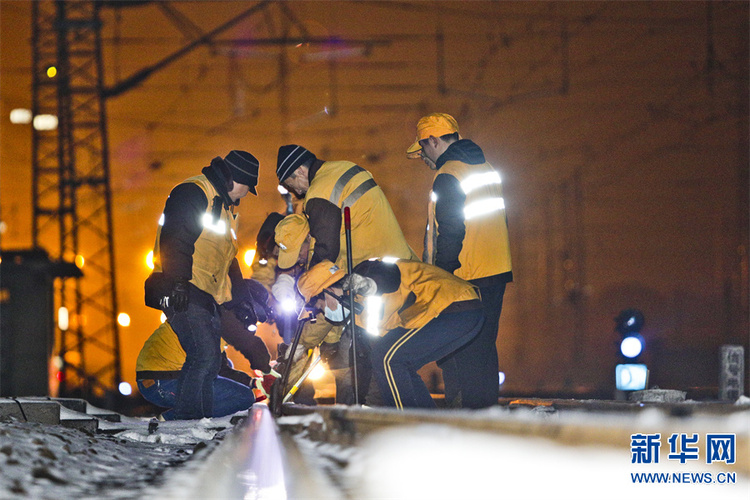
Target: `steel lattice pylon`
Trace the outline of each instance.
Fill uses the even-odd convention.
[[[114,393],[121,379],[120,355],[114,261],[109,161],[103,86],[99,4],[91,1],[44,1],[33,2],[32,33],[32,111],[35,118],[44,113],[58,117],[57,129],[44,131],[33,127],[32,149],[33,185],[33,244],[47,249],[52,257],[76,261],[84,272],[84,278],[59,279],[55,290],[57,305],[68,308],[70,320],[67,330],[58,329],[55,346],[61,363],[60,395],[100,396]],[[57,69],[56,75],[47,72],[52,67]]]

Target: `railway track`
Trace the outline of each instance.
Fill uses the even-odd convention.
[[[255,499],[316,498],[345,499],[378,498],[497,498],[511,484],[524,483],[526,488],[546,490],[557,498],[632,498],[634,493],[651,499],[649,492],[678,488],[683,499],[707,493],[695,484],[634,485],[631,474],[644,470],[674,475],[703,474],[715,481],[710,485],[721,498],[746,498],[750,488],[750,407],[715,403],[649,404],[591,401],[525,399],[501,401],[502,405],[484,411],[398,411],[380,408],[284,405],[282,416],[275,420],[265,405],[254,405],[245,421],[205,461],[191,465],[156,494],[154,498],[228,498]],[[668,438],[675,434],[702,437],[709,434],[735,435],[734,463],[707,463],[706,449],[700,446],[700,458],[682,463],[668,458]],[[660,435],[662,444],[661,462],[648,464],[633,464],[632,435]],[[718,477],[726,479],[726,483],[715,483]]]

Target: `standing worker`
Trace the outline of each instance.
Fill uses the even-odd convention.
[[[487,162],[481,148],[470,140],[461,138],[456,120],[448,114],[434,113],[420,119],[417,125],[417,139],[407,150],[407,157],[411,159],[421,158],[429,168],[436,171],[430,195],[423,261],[433,264],[479,287],[486,320],[480,334],[462,349],[437,364],[445,371],[461,370],[464,374],[460,388],[446,386],[446,400],[450,405],[468,408],[483,408],[496,404],[499,393],[498,362],[496,342],[498,327],[506,284],[512,281],[512,272],[507,220],[499,173]],[[474,367],[467,373],[463,370],[468,367]]]
[[[286,145],[279,148],[277,163],[277,174],[280,185],[304,198],[303,210],[308,219],[311,235],[315,242],[313,254],[309,262],[310,268],[322,260],[330,260],[343,269],[347,268],[345,229],[343,222],[343,208],[348,205],[351,211],[352,265],[371,258],[391,257],[416,260],[416,256],[407,243],[390,205],[383,192],[368,171],[352,162],[344,161],[322,161],[304,147],[296,145]]]
[[[387,257],[416,260],[417,256],[408,244],[384,193],[367,170],[349,161],[324,161],[302,146],[292,144],[279,147],[276,172],[280,185],[303,199],[303,211],[308,220],[310,235],[314,240],[313,254],[308,261],[308,269],[325,259],[334,262],[340,269],[347,269],[346,231],[343,219],[344,208],[349,206],[351,218],[352,267],[368,259]],[[367,349],[357,349],[357,363],[367,364]],[[345,339],[350,333],[345,332],[341,343],[350,346],[358,342],[359,338]],[[366,382],[359,372],[357,387]],[[299,249],[290,249],[290,253],[296,256]],[[370,391],[370,398],[374,400],[376,391]]]
[[[226,304],[248,328],[255,324],[262,312],[262,307],[256,312],[253,306],[253,298],[244,281],[236,257],[238,246],[236,238],[238,218],[233,209],[248,192],[257,195],[259,161],[249,152],[232,150],[223,158],[217,157],[198,175],[187,179],[172,189],[159,222],[154,251],[154,271],[146,283],[147,306],[162,308],[186,355],[179,377],[174,412],[175,419],[198,419],[213,416],[213,384],[221,365],[221,322],[218,305]]]

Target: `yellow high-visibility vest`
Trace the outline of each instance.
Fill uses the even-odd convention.
[[[208,202],[206,210],[201,216],[201,222],[202,231],[194,245],[194,252],[192,258],[192,277],[189,281],[202,290],[213,296],[218,305],[231,300],[231,281],[228,275],[229,268],[238,251],[237,230],[239,215],[223,207],[218,218],[214,218],[212,211],[214,198],[219,194],[209,180],[203,174],[187,179],[184,183],[191,182],[200,187],[206,195]],[[161,272],[160,241],[162,222],[160,219],[154,250],[154,272]]]
[[[430,322],[453,303],[472,300],[479,300],[479,295],[475,286],[468,282],[435,266],[416,261],[404,260],[397,260],[394,265],[398,266],[401,276],[401,282],[398,290],[379,296],[365,298],[363,302],[365,306],[364,313],[358,317],[358,324],[371,333],[377,333],[382,336],[390,330],[399,327],[408,329],[419,328]],[[411,293],[415,296],[415,302],[400,312]]]
[[[455,275],[467,281],[501,274],[512,270],[507,221],[500,174],[488,163],[472,165],[457,161],[447,161],[436,174],[435,178],[440,175],[451,175],[458,180],[466,197],[463,210],[465,233],[459,257],[460,267],[453,271]],[[440,229],[435,216],[436,195],[431,191],[428,212],[428,223],[425,240],[425,262],[435,263],[435,248]]]
[[[392,257],[406,259],[418,258],[406,241],[390,205],[383,192],[377,185],[369,172],[355,164],[347,161],[328,161],[322,165],[311,182],[303,205],[306,210],[308,201],[314,198],[324,198],[342,209],[342,219],[340,237],[340,252],[335,264],[342,269],[347,269],[346,241],[343,211],[346,206],[351,207],[351,229],[353,266],[370,258]]]

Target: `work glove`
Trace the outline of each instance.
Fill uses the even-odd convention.
[[[234,305],[232,310],[235,315],[240,321],[246,329],[253,331],[256,323],[260,320],[251,300],[246,300]],[[267,318],[263,312],[264,321]]]
[[[377,291],[377,283],[371,278],[360,275],[356,273],[352,273],[344,278],[342,285],[343,291],[349,291],[353,293],[365,296],[374,295]]]
[[[277,278],[271,290],[274,297],[280,304],[285,299],[293,297],[296,295],[295,282],[294,278],[288,274],[280,274]]]
[[[189,281],[181,278],[179,278],[174,281],[170,295],[171,305],[176,312],[182,312],[188,309],[189,297]]]
[[[256,313],[257,318],[259,322],[268,322],[270,318],[273,318],[273,311],[271,307],[268,303],[268,292],[262,284],[252,279],[246,279],[245,282],[247,286],[247,289],[252,300],[252,306]]]
[[[299,311],[301,307],[301,298],[297,292],[294,279],[291,275],[285,274],[280,274],[272,287],[272,294],[279,306],[277,312],[279,308],[283,312]]]
[[[259,370],[254,370],[255,376],[251,382],[251,386],[257,403],[269,399],[272,387],[276,380],[280,378],[282,374],[276,372],[272,367],[269,372],[265,373]]]

